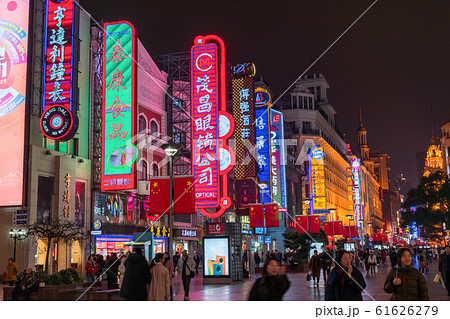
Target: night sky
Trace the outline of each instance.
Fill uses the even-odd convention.
[[[307,73],[323,73],[329,83],[328,97],[337,112],[336,123],[356,151],[356,131],[359,125],[359,107],[363,110],[364,125],[368,132],[368,140],[370,148],[389,153],[391,157],[391,184],[399,172],[405,172],[413,186],[417,183],[415,153],[426,150],[431,138],[431,117],[430,106],[432,102],[436,135],[440,136],[440,127],[449,120],[450,106],[450,1],[444,0],[379,0],[372,9]],[[218,34],[226,44],[227,60],[232,63],[252,62],[256,64],[257,76],[263,76],[270,84],[275,95],[283,91],[367,8],[374,1],[360,0],[255,1],[144,1],[88,0],[80,3],[96,19],[102,18],[107,21],[128,20],[135,25],[139,38],[152,56],[181,51],[188,51],[197,35]]]

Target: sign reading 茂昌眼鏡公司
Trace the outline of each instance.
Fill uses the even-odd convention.
[[[138,156],[138,150],[132,140],[135,133],[135,112],[136,108],[135,95],[135,73],[136,37],[135,30],[132,24],[126,21],[104,23],[104,29],[103,80],[103,115],[102,130],[103,134],[101,190],[122,190],[135,188],[135,162]]]

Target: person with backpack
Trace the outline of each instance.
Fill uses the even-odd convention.
[[[178,261],[177,266],[177,270],[179,274],[181,274],[182,281],[185,294],[184,299],[184,301],[189,301],[189,294],[190,282],[193,277],[194,279],[195,273],[195,262],[192,258],[188,256],[187,250],[183,250],[182,255],[182,256]]]

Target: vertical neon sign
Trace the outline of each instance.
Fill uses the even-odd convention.
[[[361,192],[361,182],[360,175],[361,167],[359,158],[352,158],[351,161],[351,166],[353,185],[353,194],[354,214],[356,223],[360,229],[363,229],[362,203]]]
[[[105,23],[103,63],[104,68],[103,73],[103,87],[102,160],[102,167],[101,190],[123,190],[135,188],[135,162],[138,156],[138,151],[131,141],[135,133],[135,74],[136,36],[134,26],[126,21]]]
[[[45,46],[46,57],[44,63],[44,71],[45,69],[43,100],[41,122],[41,131],[48,138],[62,141],[66,141],[72,138],[75,134],[78,128],[78,119],[76,112],[73,108],[74,102],[74,83],[76,84],[77,77],[72,64],[76,61],[74,46],[74,37],[78,22],[76,20],[75,11],[75,6],[72,0],[65,0],[61,1],[53,0],[47,0],[46,11]]]
[[[231,200],[228,195],[228,179],[227,174],[232,168],[234,161],[234,155],[226,142],[233,132],[234,122],[232,117],[226,112],[225,51],[225,46],[222,40],[213,34],[206,36],[199,36],[194,39],[194,44],[191,49],[191,95],[192,117],[193,121],[192,130],[193,143],[192,148],[192,169],[195,180],[195,206],[206,216],[211,218],[220,217],[231,204]],[[209,212],[205,208],[218,208],[215,212]]]
[[[271,138],[271,174],[273,198],[273,201],[278,203],[282,208],[286,208],[286,183],[284,159],[284,148],[283,115],[281,112],[271,109],[270,108]]]
[[[324,154],[323,147],[315,146],[310,151],[308,155],[309,163],[309,185],[310,198],[312,199],[311,210],[311,214],[318,214],[322,213],[327,212],[326,208],[326,197],[324,164]]]

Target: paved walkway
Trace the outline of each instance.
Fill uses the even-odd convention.
[[[192,280],[190,290],[190,300],[195,301],[234,301],[247,300],[252,286],[258,276],[228,285],[203,285],[201,277],[197,277]],[[324,301],[325,285],[322,277],[318,287],[314,285],[312,281],[306,282],[306,274],[301,273],[299,274],[287,274],[292,285],[285,295],[283,300],[292,301]],[[365,276],[367,287],[363,294],[363,299],[370,301],[374,299],[378,301],[386,301],[391,296],[383,291],[383,287],[386,276],[390,269],[390,265],[385,265],[380,264],[378,273],[374,275]],[[439,284],[432,282],[437,272],[437,262],[435,261],[430,268],[430,273],[425,276],[427,280],[429,289],[430,299],[436,301],[446,301],[450,299],[447,295],[447,291]],[[174,281],[175,300],[183,300],[184,294],[180,278],[176,277]],[[363,271],[364,276],[367,273]]]

